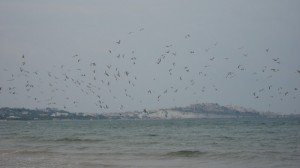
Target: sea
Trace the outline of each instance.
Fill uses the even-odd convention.
[[[300,168],[300,119],[292,118],[237,118],[235,119],[187,119],[165,120],[111,120],[107,119],[99,120],[64,120],[42,121],[0,121],[0,168],[7,168]]]

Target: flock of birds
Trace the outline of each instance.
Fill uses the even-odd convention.
[[[52,106],[67,109],[72,106],[76,107],[80,106],[81,98],[73,95],[74,90],[78,91],[82,94],[89,96],[94,105],[104,111],[108,111],[114,106],[121,111],[126,108],[126,101],[122,101],[120,95],[131,101],[143,103],[143,98],[139,98],[139,95],[149,95],[156,103],[160,103],[164,97],[175,101],[176,97],[180,97],[183,93],[191,91],[193,95],[201,94],[209,90],[217,93],[220,89],[216,86],[221,84],[211,82],[209,86],[203,84],[207,77],[211,76],[210,80],[214,78],[210,68],[216,60],[223,62],[229,61],[233,58],[227,57],[210,56],[208,53],[217,48],[219,44],[217,42],[206,48],[201,52],[194,50],[188,50],[184,53],[175,51],[176,44],[167,44],[162,46],[163,52],[152,58],[152,62],[144,61],[142,56],[134,50],[127,52],[119,52],[113,49],[107,49],[107,56],[112,57],[111,62],[104,65],[102,60],[89,61],[84,57],[77,54],[69,56],[72,61],[71,66],[65,65],[53,65],[51,70],[33,70],[27,60],[28,55],[21,55],[18,70],[13,70],[3,69],[4,72],[9,73],[9,78],[4,80],[8,83],[0,85],[0,96],[6,94],[17,96],[26,93],[26,98],[38,104],[42,103],[46,106]],[[272,82],[248,93],[255,99],[260,99],[266,91],[277,93],[269,96],[272,98],[278,97],[282,100],[291,94],[293,99],[297,98],[299,87],[290,88],[286,88],[282,86],[274,86]],[[266,80],[272,78],[274,74],[280,71],[281,58],[270,58],[270,63],[273,67],[264,66],[259,70],[251,72],[252,75],[267,74]],[[222,69],[223,76],[223,80],[235,78],[240,74],[251,68],[244,64],[238,64],[230,70]],[[197,67],[179,62],[183,57],[198,56],[205,55],[205,64]],[[235,49],[241,53],[240,57],[250,57],[250,54],[244,51],[244,47],[238,47]],[[113,48],[117,48],[123,44],[126,39],[115,40]],[[136,33],[143,33],[144,29],[142,28],[135,32],[129,32],[127,35],[132,36]],[[186,34],[180,39],[188,41],[193,36]],[[139,64],[144,67],[150,67],[150,69],[133,68]],[[268,54],[271,50],[267,47],[262,53]],[[58,97],[63,97],[66,103],[62,103]],[[152,70],[151,82],[148,78]],[[300,74],[300,70],[296,70],[295,73]],[[111,100],[106,97],[111,94]],[[117,65],[123,63],[126,65],[120,66]],[[159,69],[159,75],[156,69]],[[19,85],[23,85],[20,89]]]

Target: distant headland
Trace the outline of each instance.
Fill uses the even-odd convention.
[[[287,115],[283,115],[277,114],[270,112],[259,112],[253,109],[247,109],[242,107],[232,106],[222,106],[216,103],[202,103],[200,104],[192,104],[188,106],[184,107],[177,107],[155,110],[149,110],[145,109],[142,111],[116,112],[104,113],[98,113],[88,114],[83,112],[79,113],[69,112],[64,110],[60,110],[55,108],[35,109],[17,108],[7,108],[9,107],[0,108],[0,120],[89,120],[112,119],[176,119],[209,118],[271,118],[294,117],[300,117],[300,115],[293,114]]]

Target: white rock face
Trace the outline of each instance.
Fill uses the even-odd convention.
[[[236,106],[222,106],[216,103],[203,103],[199,104],[193,104],[189,106],[185,107],[176,108],[162,109],[150,111],[145,111],[147,110],[141,111],[128,112],[116,113],[112,113],[106,114],[106,117],[110,118],[131,119],[178,119],[201,118],[228,118],[251,117],[255,117],[260,116],[258,112],[254,110]]]

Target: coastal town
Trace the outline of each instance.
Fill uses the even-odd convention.
[[[78,113],[70,112],[53,108],[37,109],[15,108],[0,108],[0,120],[89,120],[112,119],[180,119],[203,118],[248,118],[250,117],[255,118],[270,117],[268,118],[296,117],[300,117],[296,115],[279,115],[274,113],[268,112],[258,112],[252,109],[248,109],[240,107],[230,106],[222,106],[216,103],[202,103],[200,104],[193,104],[186,107],[176,107],[165,109],[153,110],[149,110],[144,109],[143,111],[121,112],[99,113],[94,113],[92,114],[81,112]]]

